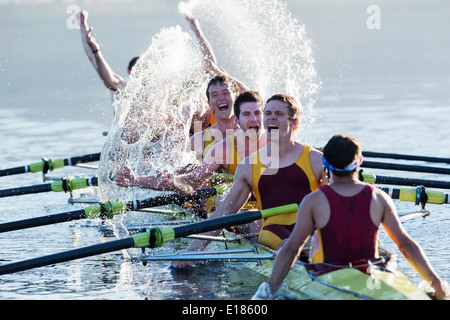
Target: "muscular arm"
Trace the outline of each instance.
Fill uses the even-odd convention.
[[[392,200],[387,195],[382,195],[383,199],[385,202],[385,208],[382,221],[383,226],[390,237],[394,241],[405,258],[425,281],[429,281],[436,292],[437,298],[440,299],[444,298],[446,294],[445,290],[445,286],[442,280],[437,275],[433,269],[420,245],[409,236],[399,220],[395,206]]]
[[[97,49],[93,49],[94,54],[97,64],[97,72],[106,87],[107,88],[113,91],[117,91],[125,87],[126,83],[125,79],[121,77],[121,76],[114,72],[108,63],[105,59],[101,51],[97,51],[95,54],[95,51],[100,49],[99,45]]]
[[[315,193],[309,195],[304,198],[300,205],[298,212],[296,225],[288,241],[281,249],[278,253],[275,262],[272,273],[268,282],[272,293],[275,293],[279,288],[300,254],[301,250],[312,232],[314,227],[314,223],[312,213],[313,202],[316,195]]]
[[[223,168],[227,170],[226,157],[228,145],[227,141],[226,139],[216,144],[210,149],[203,162],[203,163],[190,173],[183,175],[175,176],[174,181],[177,186],[182,185],[187,185],[191,187],[193,191],[201,187],[207,180],[211,178],[213,174]]]
[[[212,61],[217,64],[217,60],[214,53],[212,46],[206,38],[203,32],[197,19],[185,11],[183,12],[182,12],[185,18],[189,24],[197,39],[200,45],[201,50],[204,58],[206,62]]]
[[[155,175],[143,176],[136,176],[130,168],[124,164],[123,167],[123,171],[116,173],[116,184],[122,187],[134,187],[150,189],[160,191],[177,191],[188,194],[194,191],[188,186],[182,185],[168,184],[165,180],[170,176],[167,172],[161,173]]]
[[[318,150],[313,148],[310,153],[310,159],[313,171],[315,175],[317,184],[319,186],[328,184],[328,179],[323,168],[323,163],[322,156],[323,158],[323,153]]]
[[[240,164],[236,170],[234,182],[232,187],[225,199],[215,212],[212,213],[207,219],[211,219],[239,212],[250,196],[252,189],[248,179],[251,174],[251,165],[245,164]],[[198,251],[204,249],[210,242],[206,240],[194,240],[187,249],[190,251]],[[206,235],[212,236],[216,236],[220,234],[221,230],[217,230],[206,233]],[[192,263],[178,263],[173,265],[176,267],[183,267]]]
[[[91,62],[105,85],[109,89],[113,91],[117,91],[126,85],[126,82],[121,76],[114,72],[103,56],[101,52],[101,48],[94,36],[93,27],[89,28],[87,22],[88,14],[86,11],[82,11],[79,16],[80,18],[80,26],[83,38],[83,43],[88,46],[92,52],[88,54]],[[91,58],[94,60],[93,62]]]
[[[231,79],[235,82],[239,89],[240,93],[242,93],[249,90],[247,86],[239,80],[225,73],[217,66],[218,62],[215,56],[213,49],[211,45],[204,35],[199,23],[197,19],[185,11],[182,12],[189,24],[192,30],[195,34],[199,42],[203,57],[204,57],[207,70],[212,73],[218,75],[224,75]]]
[[[116,173],[116,182],[119,186],[128,187],[135,187],[144,188],[162,191],[175,191],[187,194],[190,194],[202,186],[204,182],[211,178],[214,173],[227,166],[226,161],[227,149],[228,145],[227,140],[223,140],[212,147],[205,158],[205,160],[201,165],[191,172],[187,174],[174,176],[173,174],[167,171],[161,172],[155,175],[143,176],[136,176],[128,166],[124,165],[123,167],[123,171]]]

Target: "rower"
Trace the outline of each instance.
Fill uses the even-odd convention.
[[[203,161],[210,148],[216,143],[221,141],[231,134],[234,134],[239,128],[236,118],[233,112],[233,105],[237,94],[235,90],[233,90],[233,83],[229,77],[222,75],[218,75],[212,79],[208,84],[206,92],[208,100],[208,104],[211,109],[215,119],[215,124],[200,132],[195,133],[192,137],[190,141],[191,150],[195,152],[196,157],[199,161]]]
[[[323,162],[325,166],[331,173],[331,184],[323,186],[317,191],[305,197],[299,208],[295,229],[287,242],[278,253],[269,282],[261,284],[254,298],[269,299],[276,293],[314,228],[318,229],[320,244],[319,251],[313,256],[313,262],[322,262],[334,265],[348,265],[358,259],[358,264],[378,258],[377,236],[380,223],[382,223],[388,234],[411,265],[425,280],[430,282],[436,293],[438,299],[445,298],[445,282],[437,276],[420,246],[407,234],[398,217],[394,203],[385,192],[358,180],[358,169],[362,161],[361,147],[358,141],[351,136],[338,134],[331,138],[323,150]]]
[[[301,202],[304,196],[310,192],[315,190],[326,180],[322,162],[322,153],[308,145],[296,141],[296,133],[299,127],[301,112],[301,107],[294,97],[283,94],[277,94],[268,99],[264,112],[264,124],[268,137],[268,144],[253,155],[241,161],[235,172],[233,186],[225,199],[218,208],[209,218],[216,218],[222,216],[239,212],[253,191],[260,204],[260,209],[266,209],[282,205]],[[259,242],[271,248],[277,248],[289,235],[294,226],[296,218],[296,211],[279,216],[275,219],[266,219],[263,223],[263,228],[260,233]],[[194,240],[187,250],[194,251],[200,250],[207,245],[209,241],[199,240]],[[177,262],[174,267],[182,267],[192,264],[189,262]],[[220,230],[208,233],[208,235],[218,235]]]
[[[84,10],[79,13],[80,26],[80,30],[82,37],[82,41],[89,59],[106,87],[111,91],[116,92],[125,87],[127,82],[124,78],[112,70],[112,69],[102,54],[102,48],[96,40],[93,31],[93,27],[88,27],[87,21],[88,17],[88,12]],[[133,67],[140,57],[135,57],[129,61],[127,71],[130,76]]]
[[[264,101],[257,91],[246,91],[236,98],[233,109],[239,123],[240,130],[212,146],[208,152],[202,164],[193,171],[187,175],[175,176],[168,172],[164,172],[163,182],[166,186],[171,187],[176,191],[192,193],[206,182],[211,180],[214,173],[219,172],[227,174],[234,174],[237,167],[241,160],[247,157],[267,144],[267,137],[262,124],[263,118]],[[257,207],[256,199],[252,196],[243,208],[247,210]],[[217,204],[211,198],[206,204],[205,212],[210,213]]]
[[[141,177],[136,177],[130,169],[125,166],[123,172],[118,172],[116,176],[116,183],[120,186],[127,187],[134,186],[159,190],[168,191],[167,190],[185,193],[192,193],[206,182],[210,180],[214,173],[221,172],[228,174],[234,174],[239,162],[267,144],[267,137],[262,124],[263,118],[264,102],[259,93],[255,91],[246,91],[237,97],[234,103],[233,110],[239,122],[240,130],[224,139],[212,147],[207,154],[202,164],[193,171],[188,174],[175,176],[171,173],[166,171],[160,175],[156,175]],[[257,199],[252,199],[253,201],[246,206],[246,210],[256,206],[254,201]]]
[[[120,75],[113,70],[105,58],[102,53],[103,48],[96,40],[93,27],[89,27],[87,22],[88,16],[88,12],[84,10],[78,13],[77,17],[79,21],[82,41],[85,51],[92,65],[97,72],[106,88],[113,92],[114,99],[120,99],[120,93],[126,86],[129,81]],[[211,73],[216,74],[216,69],[217,61],[214,53],[212,47],[204,35],[197,20],[191,16],[185,13],[185,17],[195,34],[202,52],[205,62],[205,66]],[[136,111],[132,108],[126,118],[121,138],[130,144],[137,142],[140,138],[140,134],[136,129],[134,122],[139,116]],[[194,123],[201,123],[202,131],[214,124],[216,120],[210,109],[203,113],[199,112],[193,115],[192,126],[189,134],[194,135]],[[128,76],[130,76],[133,69],[141,56],[136,56],[129,61],[127,69]]]

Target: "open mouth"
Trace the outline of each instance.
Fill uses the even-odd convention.
[[[222,112],[227,112],[228,110],[228,104],[220,104],[218,107],[219,111]]]
[[[250,131],[252,133],[258,134],[260,129],[260,126],[256,125],[253,125],[248,127],[248,131]]]
[[[269,124],[267,125],[267,129],[270,133],[272,130],[276,130],[280,128],[276,125],[274,124]]]

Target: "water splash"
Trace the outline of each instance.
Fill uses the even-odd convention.
[[[103,148],[99,172],[102,200],[142,199],[158,193],[147,190],[141,190],[134,188],[118,188],[113,180],[116,172],[122,169],[122,164],[126,164],[138,175],[145,175],[153,173],[157,170],[180,168],[195,161],[193,155],[184,150],[189,138],[189,132],[192,116],[197,112],[202,113],[204,108],[204,93],[208,79],[203,67],[203,61],[197,41],[178,26],[164,29],[153,37],[151,44],[135,65],[125,88],[120,91],[114,103],[116,115]]]
[[[271,0],[191,0],[180,4],[180,10],[189,12],[199,20],[203,30],[215,51],[220,66],[224,68],[232,75],[244,82],[250,89],[259,91],[265,99],[277,93],[285,93],[295,96],[301,103],[303,107],[303,123],[307,124],[314,121],[313,105],[315,101],[314,97],[319,87],[313,54],[311,39],[308,37],[305,26],[300,24],[292,15],[283,1]]]
[[[117,115],[103,150],[99,174],[102,197],[110,200],[148,197],[156,192],[119,188],[110,180],[125,162],[138,174],[149,174],[158,169],[173,169],[194,162],[193,156],[184,150],[188,137],[188,130],[193,113],[204,111],[203,93],[209,78],[202,68],[202,58],[197,42],[178,26],[164,29],[152,39],[151,45],[135,67],[128,83],[115,104]],[[198,19],[218,59],[219,66],[246,84],[250,89],[259,91],[265,99],[276,93],[285,93],[295,96],[303,106],[302,127],[313,122],[314,96],[319,87],[315,68],[311,41],[307,36],[304,26],[300,25],[292,16],[284,2],[273,0],[191,0],[178,5],[181,12],[187,11]],[[129,144],[123,140],[124,136],[133,143]]]

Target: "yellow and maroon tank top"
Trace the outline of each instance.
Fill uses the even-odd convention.
[[[372,221],[370,214],[370,206],[374,187],[370,185],[366,185],[363,190],[354,196],[350,197],[345,197],[340,195],[329,186],[323,186],[319,188],[327,198],[330,206],[330,217],[328,222],[322,229],[318,230],[318,234],[320,243],[320,249],[313,257],[313,263],[318,263],[323,262],[340,265],[346,265],[350,262],[365,259],[375,259],[379,257],[377,243],[378,227]]]
[[[318,189],[316,178],[311,164],[310,157],[311,146],[305,144],[299,158],[292,164],[286,167],[280,168],[273,174],[264,174],[268,168],[261,162],[259,152],[253,153],[252,183],[255,196],[260,205],[260,209],[265,209],[295,203],[300,203],[306,195]],[[289,237],[295,225],[297,217],[297,211],[269,218],[263,220],[262,229],[260,233],[259,242],[271,248],[275,248],[285,239]]]
[[[230,153],[228,161],[228,174],[234,174],[239,163],[242,160],[238,152],[237,147],[235,141],[235,135],[232,135],[228,136],[228,142],[230,146]]]
[[[205,158],[208,152],[211,148],[216,142],[215,138],[212,136],[210,127],[209,127],[204,130],[203,139],[203,158]]]

